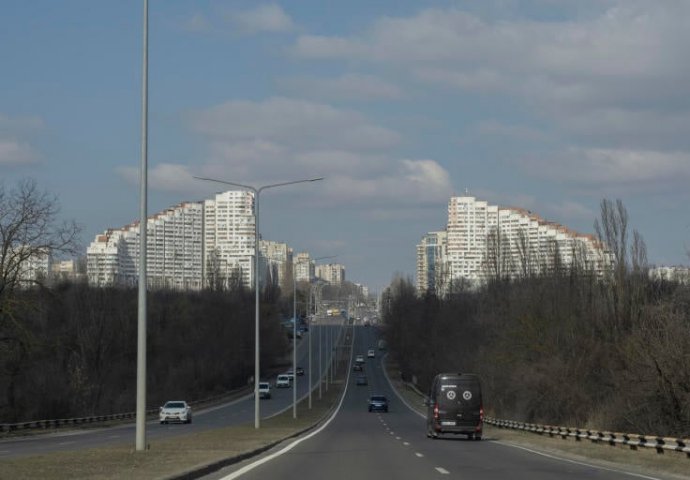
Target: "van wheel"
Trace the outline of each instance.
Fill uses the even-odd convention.
[[[475,434],[474,436],[474,440],[476,441],[480,441],[482,439],[482,435],[478,434]]]

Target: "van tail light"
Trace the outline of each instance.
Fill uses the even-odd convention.
[[[482,422],[484,418],[484,413],[483,406],[480,406],[480,410],[479,414],[480,418],[480,422]]]
[[[435,419],[438,419],[439,417],[439,412],[438,403],[434,404],[433,414]]]

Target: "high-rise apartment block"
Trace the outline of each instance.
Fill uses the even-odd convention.
[[[310,257],[309,253],[301,252],[296,255],[294,259],[294,265],[295,277],[296,281],[305,281],[309,282],[316,276],[315,267],[315,262]]]
[[[446,261],[447,257],[446,251],[447,247],[447,231],[438,231],[436,232],[430,232],[423,236],[421,242],[417,246],[417,287],[420,292],[428,291],[432,291],[438,294],[443,291],[443,281],[448,278],[444,273],[447,263]]]
[[[149,217],[147,223],[147,283],[149,288],[167,288],[185,290],[198,290],[205,287],[216,288],[230,288],[240,285],[254,289],[255,275],[255,238],[254,193],[240,190],[218,193],[213,198],[198,202],[184,202]],[[87,277],[91,285],[100,286],[118,285],[135,286],[138,281],[140,227],[137,221],[118,229],[109,229],[96,237],[87,250]],[[286,243],[259,240],[259,282],[266,282],[266,274],[285,291],[292,290],[293,262],[293,250]],[[294,267],[306,269],[305,280],[314,277],[314,264],[307,253],[298,254],[298,259],[307,258],[307,263],[297,263]]]
[[[611,255],[593,235],[582,235],[556,223],[545,221],[537,215],[524,209],[495,206],[470,196],[451,197],[448,207],[448,224],[445,232],[432,232],[425,235],[417,248],[417,288],[421,292],[431,289],[438,293],[446,292],[454,279],[462,279],[474,285],[481,284],[492,278],[517,278],[549,273],[561,268],[577,268],[600,276],[611,266]]]
[[[293,251],[286,243],[277,242],[265,240],[260,240],[260,272],[267,272],[271,280],[280,286],[283,291],[291,291],[292,287]]]
[[[217,194],[215,198],[202,202],[184,202],[147,218],[147,283],[150,288],[200,289],[205,285],[226,285],[234,280],[250,286],[253,278],[254,240],[253,196],[250,192],[233,191]],[[135,286],[138,282],[140,222],[135,222],[118,229],[109,229],[96,237],[87,250],[87,275],[90,284],[98,286],[115,285]]]
[[[202,230],[203,212],[202,205],[197,202],[184,202],[147,218],[148,235],[147,242],[147,283],[150,288],[201,289],[202,284]],[[110,229],[96,237],[87,250],[87,276],[90,284],[97,286],[116,285],[134,286],[138,282],[140,222],[136,222],[119,229]]]
[[[315,270],[316,276],[332,284],[341,284],[345,282],[345,268],[342,264],[329,263],[331,264],[316,265]]]
[[[214,198],[203,202],[203,277],[207,282],[224,284],[235,281],[252,288],[254,281],[255,222],[254,211],[254,196],[252,192],[244,191],[227,191],[216,194]]]

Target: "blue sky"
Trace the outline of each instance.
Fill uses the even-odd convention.
[[[193,174],[255,185],[318,176],[327,177],[324,182],[266,191],[260,201],[263,238],[284,242],[314,256],[338,255],[350,279],[381,290],[396,272],[414,276],[415,246],[424,233],[445,227],[448,197],[465,191],[494,204],[526,208],[583,233],[591,233],[602,198],[622,199],[628,210],[631,227],[640,231],[647,244],[650,264],[687,264],[690,238],[690,66],[688,60],[690,3],[682,0],[380,1],[293,1],[287,2],[150,0],[150,214],[182,201],[208,198],[219,187],[192,179]],[[26,176],[37,179],[39,186],[59,196],[63,216],[83,224],[85,246],[102,230],[123,225],[138,218],[138,172],[139,158],[142,1],[7,0],[0,19],[0,177],[7,188]]]

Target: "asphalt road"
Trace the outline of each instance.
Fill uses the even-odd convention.
[[[378,357],[366,361],[365,372],[368,378],[368,386],[357,386],[354,381],[359,372],[352,372],[340,410],[325,427],[291,444],[280,446],[258,459],[251,459],[205,477],[210,480],[240,478],[244,480],[286,479],[305,480],[331,480],[438,479],[453,478],[529,480],[550,479],[616,479],[651,478],[541,455],[487,438],[481,441],[466,440],[464,436],[444,438],[436,440],[428,439],[425,434],[425,420],[401,401],[392,390]],[[356,327],[354,354],[363,353],[376,345],[375,330],[367,327]],[[368,413],[367,400],[372,393],[386,395],[390,401],[389,413]]]
[[[60,451],[77,450],[130,442],[133,446],[135,442],[135,424],[131,423],[114,427],[66,431],[21,437],[16,437],[0,440],[0,459],[18,457]],[[162,425],[156,420],[147,423],[147,441],[229,426],[254,422],[254,395],[248,395],[232,402],[200,410],[193,409],[193,423],[185,425],[181,424],[168,424]],[[320,372],[325,375],[331,350],[329,339],[335,340],[337,334],[341,331],[342,318],[323,319],[298,341],[297,354],[297,364],[305,369],[305,375],[296,378],[298,400],[308,392],[308,357],[309,335],[313,335],[312,340],[312,383],[317,386]],[[272,386],[272,398],[260,401],[260,418],[267,418],[292,407],[293,397],[293,388],[276,389]],[[321,369],[319,369],[319,332],[321,328]]]

